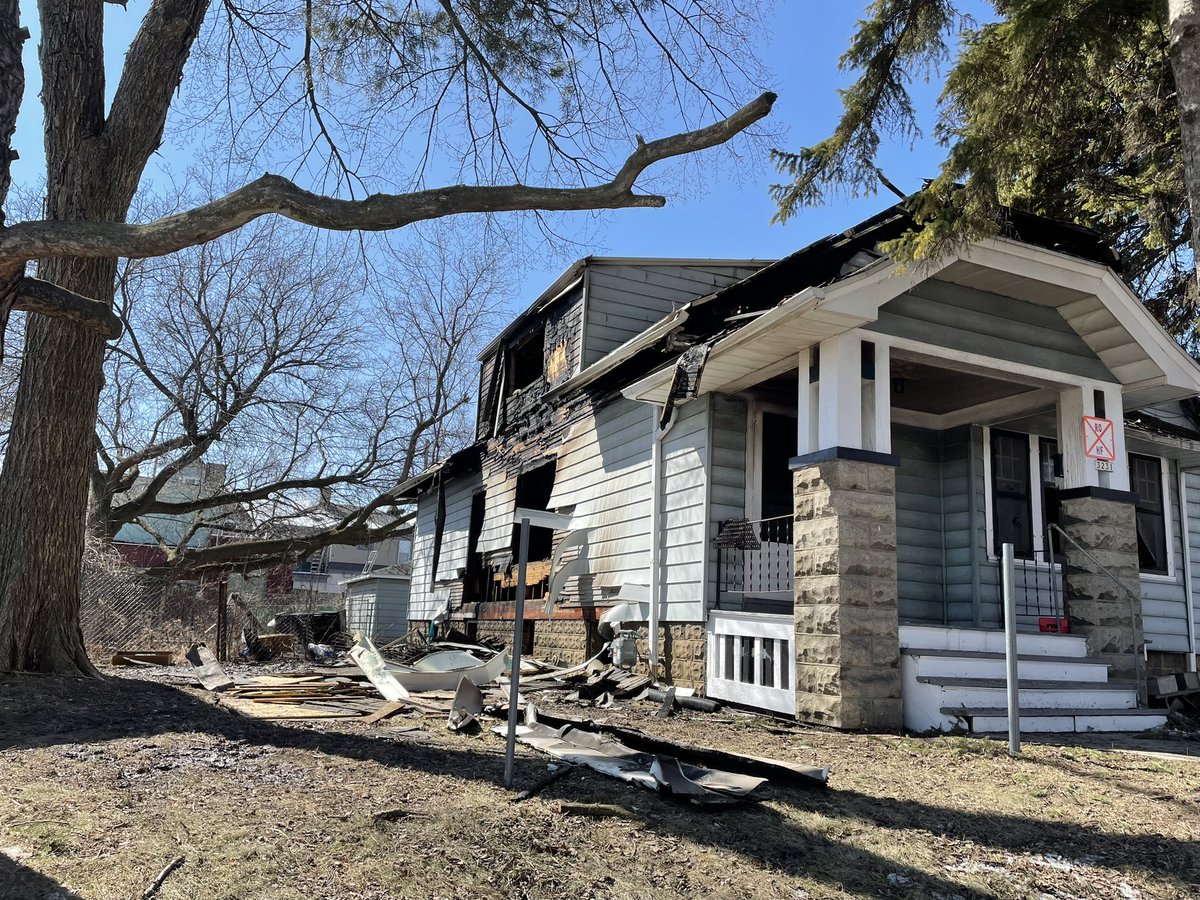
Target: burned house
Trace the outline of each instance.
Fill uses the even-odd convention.
[[[410,603],[414,622],[448,618],[470,633],[512,635],[515,615],[517,509],[553,511],[564,527],[532,530],[524,632],[525,649],[545,658],[578,662],[600,649],[600,619],[637,633],[640,662],[663,679],[736,703],[842,727],[994,728],[1004,717],[999,554],[1005,543],[1015,548],[1024,725],[1041,730],[1131,729],[1162,721],[1144,706],[1146,673],[1195,670],[1200,600],[1193,589],[1194,559],[1200,556],[1199,366],[1162,330],[1118,276],[1114,254],[1091,232],[1014,212],[1001,235],[932,265],[898,268],[879,248],[913,224],[899,205],[779,261],[583,259],[570,268],[482,353],[476,442],[401,486],[418,505]]]

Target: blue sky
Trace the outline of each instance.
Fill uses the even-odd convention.
[[[824,208],[805,210],[785,225],[770,224],[775,209],[767,187],[778,179],[765,153],[746,153],[736,164],[711,158],[700,169],[705,183],[681,196],[670,196],[666,209],[620,211],[601,215],[581,214],[576,222],[566,218],[562,230],[568,236],[587,241],[543,262],[529,262],[520,277],[521,288],[511,300],[513,308],[523,307],[563,269],[564,258],[591,253],[607,255],[673,257],[774,258],[788,253],[825,234],[845,229],[891,201],[890,193],[854,200],[832,197]],[[780,94],[771,119],[772,127],[786,130],[779,143],[790,149],[817,142],[832,130],[840,111],[837,89],[849,80],[837,70],[837,59],[844,50],[867,1],[817,2],[810,0],[778,0],[772,27],[756,49],[774,79],[767,86]],[[938,84],[920,84],[914,91],[924,135],[915,142],[888,142],[881,150],[879,161],[886,174],[901,188],[910,191],[935,172],[944,152],[930,137]],[[14,167],[14,181],[34,183],[42,177],[41,137],[36,105],[37,82],[36,36],[26,46],[27,97],[15,142],[22,158]],[[116,5],[106,5],[111,91],[127,43],[147,0],[131,0],[128,12]],[[174,168],[187,168],[186,149],[165,145],[160,161]],[[963,5],[978,12],[984,5],[973,1]]]

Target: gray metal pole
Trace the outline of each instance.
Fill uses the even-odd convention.
[[[519,678],[523,637],[524,613],[529,542],[530,520],[522,517],[520,529],[513,650],[511,656],[511,666],[504,783],[506,788],[513,788],[516,733],[518,718]]]
[[[1002,565],[1001,570],[1003,610],[1004,616],[1009,740],[1009,752],[1014,755],[1020,753],[1020,724],[1017,625],[1014,592],[1014,545],[1006,542],[1002,547]]]

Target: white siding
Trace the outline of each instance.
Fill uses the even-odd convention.
[[[485,511],[479,546],[480,552],[489,553],[509,549],[512,542],[512,529],[516,495],[516,475],[510,477],[503,460],[485,457],[483,464],[483,478],[485,490]]]
[[[347,628],[353,633],[361,631],[377,643],[395,640],[407,633],[409,617],[410,581],[399,578],[366,579],[349,587],[346,605]]]
[[[1189,521],[1189,541],[1192,564],[1192,613],[1195,633],[1200,633],[1200,475],[1188,473],[1185,477],[1187,486],[1187,513]]]
[[[467,568],[469,531],[473,496],[481,488],[482,480],[478,472],[448,480],[445,487],[445,504],[446,512],[436,580],[441,581],[458,579],[460,570]]]
[[[416,619],[430,619],[439,612],[433,598],[431,568],[435,535],[434,531],[437,503],[437,491],[427,491],[418,498],[413,545],[410,608],[410,617]]]
[[[708,490],[709,428],[709,399],[701,398],[686,403],[677,411],[675,424],[663,441],[662,525],[660,533],[665,588],[662,618],[668,621],[703,621],[709,582],[706,564]]]
[[[567,584],[566,593],[581,600],[601,600],[627,583],[648,585],[649,559],[650,467],[652,424],[656,410],[646,405],[623,399],[602,407],[596,414],[575,424],[560,450],[555,485],[549,506],[562,512],[573,508],[573,515],[582,527],[590,528],[586,574]]]
[[[1173,576],[1169,579],[1163,576],[1141,576],[1143,629],[1151,651],[1187,652],[1187,609],[1183,576],[1183,559],[1178,488],[1178,471],[1174,462],[1168,461],[1167,481],[1170,504],[1167,513],[1167,526],[1171,539],[1171,551],[1173,559]]]

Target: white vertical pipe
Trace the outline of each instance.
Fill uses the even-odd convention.
[[[1009,752],[1014,755],[1020,753],[1020,720],[1017,628],[1014,592],[1014,548],[1012,543],[1004,543],[1002,547],[1002,563],[1001,570],[1004,617],[1008,716]]]
[[[651,547],[648,625],[649,629],[648,644],[649,667],[651,678],[656,680],[659,654],[659,629],[662,586],[661,568],[662,564],[661,541],[663,449],[661,445],[676,421],[674,408],[665,427],[659,427],[659,417],[657,408],[650,406],[654,439],[652,444],[650,533]]]

